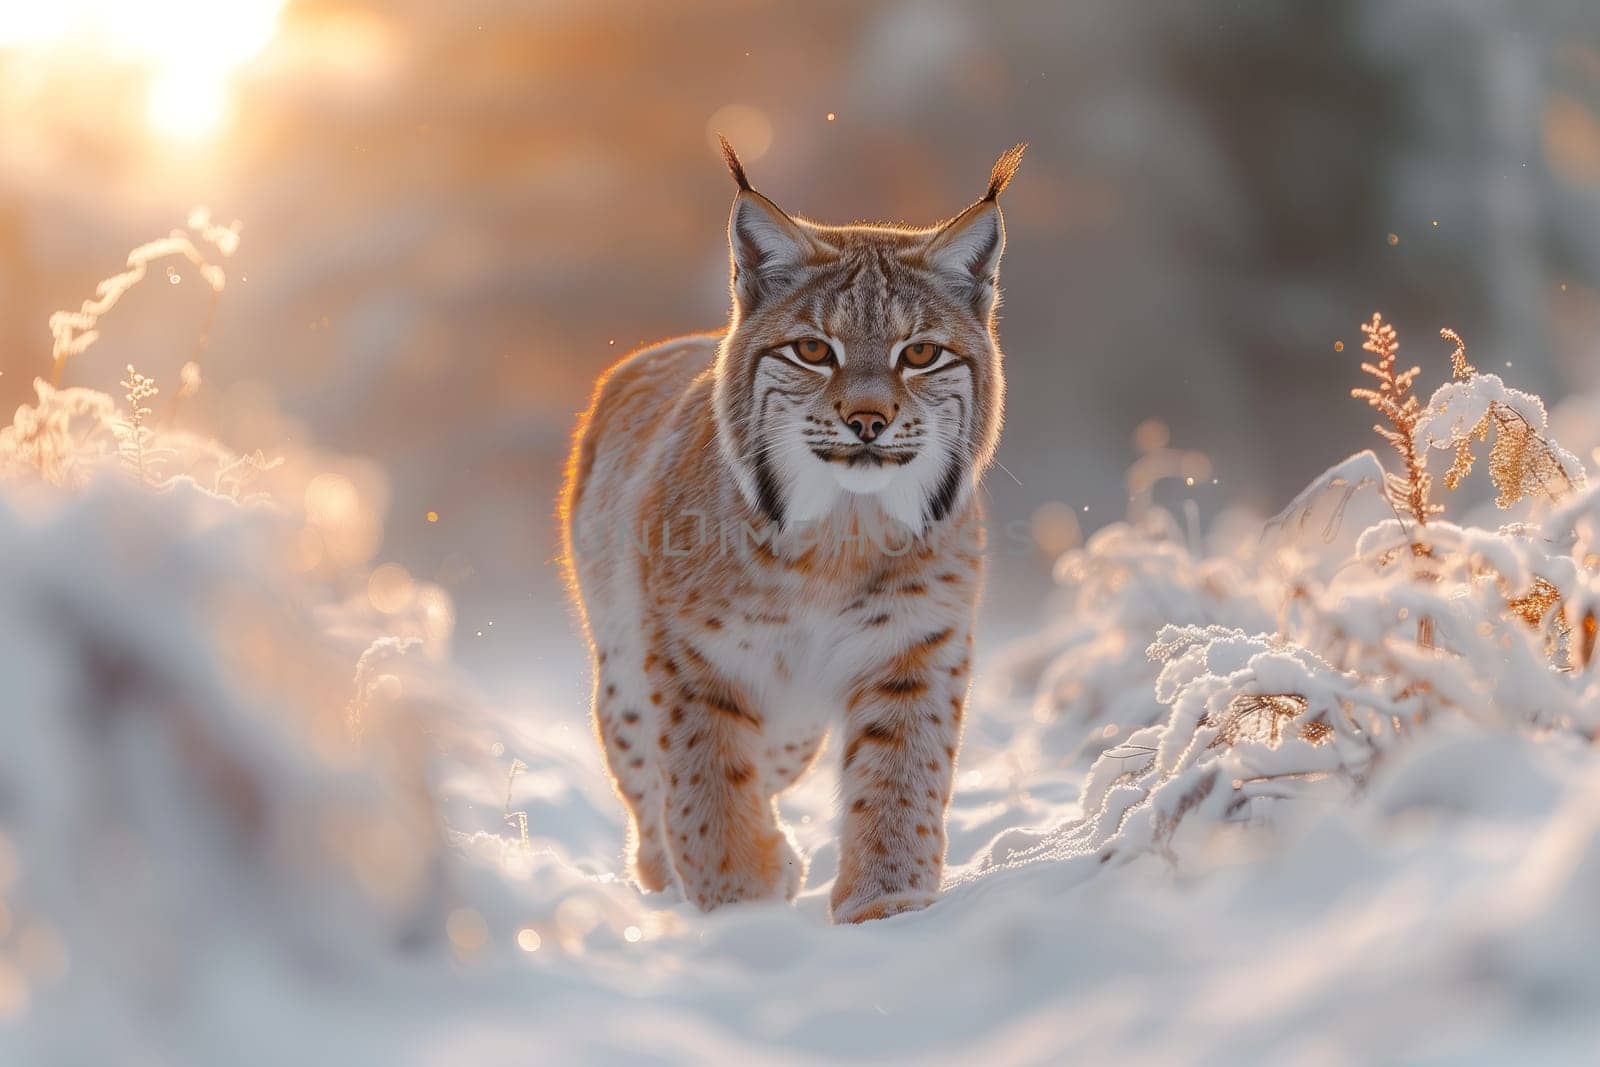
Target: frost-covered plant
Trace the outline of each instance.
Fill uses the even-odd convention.
[[[58,383],[68,358],[82,353],[99,338],[99,321],[162,258],[181,257],[195,265],[211,292],[211,316],[226,282],[225,272],[201,251],[208,247],[224,258],[233,255],[239,244],[239,223],[221,227],[204,208],[191,212],[187,230],[175,229],[169,236],[141,246],[129,254],[127,270],[99,282],[94,299],[85,300],[78,311],[58,311],[49,319],[54,342],[51,380],[35,379],[36,404],[19,406],[9,427],[0,428],[0,477],[41,481],[56,488],[79,488],[112,457],[140,484],[166,490],[180,478],[241,503],[266,504],[274,495],[256,486],[259,476],[281,465],[256,450],[239,455],[209,435],[189,433],[172,427],[178,402],[197,393],[203,380],[197,357],[208,341],[203,330],[194,355],[180,370],[180,384],[165,418],[158,418],[150,402],[161,392],[154,379],[128,365],[121,386],[127,409],[119,415],[115,400],[100,391],[79,387],[62,389]]]
[[[1196,625],[1223,624],[1259,629],[1270,619],[1238,561],[1193,551],[1167,512],[1153,508],[1141,522],[1114,523],[1093,535],[1082,549],[1067,553],[1056,566],[1056,577],[1070,601],[1068,609],[1081,624],[1041,676],[1034,711],[1035,719],[1060,719],[1064,729],[1084,731],[1083,751],[1091,755],[1159,717],[1162,709],[1152,696],[1155,668],[1133,652],[1130,642],[1142,647],[1164,625],[1175,622]]]
[[[1163,629],[1148,654],[1162,665],[1156,685],[1156,697],[1170,709],[1167,721],[1134,734],[1095,764],[1085,784],[1081,802],[1087,817],[1076,833],[1079,849],[1110,855],[1155,850],[1175,857],[1172,841],[1184,820],[1199,814],[1201,822],[1251,818],[1255,800],[1288,798],[1301,785],[1334,777],[1356,786],[1364,782],[1380,752],[1404,731],[1412,709],[1370,689],[1358,673],[1342,670],[1288,640],[1222,627],[1169,626]]]
[[[1256,815],[1258,799],[1295,797],[1317,782],[1362,788],[1396,745],[1444,720],[1524,732],[1600,737],[1600,670],[1595,670],[1600,593],[1600,493],[1586,487],[1581,463],[1553,440],[1541,401],[1473,368],[1454,332],[1453,379],[1422,406],[1412,389],[1419,369],[1398,370],[1396,331],[1376,315],[1361,327],[1376,361],[1362,366],[1378,385],[1353,391],[1386,416],[1376,430],[1399,457],[1400,471],[1388,472],[1370,451],[1350,457],[1321,476],[1266,527],[1254,553],[1242,559],[1195,558],[1160,523],[1112,526],[1060,561],[1070,611],[1083,613],[1080,635],[1040,669],[1036,700],[1078,724],[1102,751],[1084,782],[1081,821],[1059,831],[1051,848],[1106,857],[1153,851],[1176,858],[1178,830]],[[1488,463],[1502,508],[1536,495],[1546,510],[1494,530],[1446,521],[1430,496],[1429,449],[1452,449],[1457,460],[1445,482],[1453,489],[1470,468],[1470,443],[1492,430],[1498,435]],[[1145,704],[1123,697],[1113,729],[1101,729],[1102,707],[1081,698],[1139,678],[1140,667],[1125,645],[1142,633],[1159,674]]]
[[[1480,373],[1467,361],[1464,341],[1453,330],[1443,329],[1440,336],[1456,345],[1451,360],[1455,380],[1440,387],[1433,395],[1424,414],[1413,422],[1410,437],[1415,449],[1453,449],[1454,460],[1444,479],[1447,487],[1454,490],[1474,467],[1473,441],[1485,442],[1492,428],[1496,436],[1489,457],[1489,474],[1499,493],[1496,504],[1504,509],[1529,496],[1555,500],[1585,483],[1582,463],[1550,438],[1546,410],[1539,397],[1510,388],[1496,375]]]
[[[1554,509],[1543,524],[1551,547],[1565,555],[1574,565],[1573,577],[1566,586],[1554,589],[1569,645],[1569,669],[1578,672],[1600,673],[1600,593],[1600,485],[1590,485],[1574,493]]]
[[[989,678],[1031,690],[1031,715],[1047,751],[1075,751],[1074,760],[1086,763],[1136,730],[1158,720],[1165,710],[1152,693],[1158,667],[1141,654],[1163,625],[1174,622],[1199,625],[1222,624],[1256,630],[1270,625],[1271,616],[1239,559],[1208,555],[1168,513],[1148,500],[1148,479],[1207,469],[1201,454],[1167,449],[1163,439],[1157,451],[1141,446],[1142,458],[1129,473],[1130,518],[1099,529],[1085,544],[1061,555],[1052,571],[1059,590],[1055,625],[1003,652]],[[1154,456],[1160,464],[1142,463]]]
[[[518,775],[527,770],[527,765],[519,758],[514,758],[507,771],[506,794],[503,819],[505,823],[517,830],[517,842],[525,853],[531,849],[531,844],[528,827],[528,816],[526,810],[513,810],[512,806],[515,784]]]
[[[148,1040],[173,1014],[160,1006],[193,1000],[239,959],[289,971],[295,985],[441,939],[451,865],[434,788],[443,746],[471,752],[449,734],[456,717],[439,714],[453,692],[438,667],[452,618],[444,591],[403,576],[399,595],[377,605],[348,591],[367,588],[381,507],[353,462],[303,449],[284,459],[236,452],[209,435],[178,429],[155,415],[156,383],[130,366],[122,383],[126,408],[102,391],[35,381],[36,401],[19,408],[0,436],[0,675],[6,680],[0,728],[1,915],[49,935],[72,963],[60,989],[32,989]],[[200,241],[230,255],[238,234],[196,215],[197,234],[146,245],[77,312],[54,318],[56,370],[94,340],[97,320],[163,255],[184,255],[219,292],[222,275],[197,252]],[[179,398],[200,388],[200,370],[192,359],[180,374]],[[0,937],[0,973],[16,975],[15,945]]]
[[[120,446],[115,431],[117,420],[115,401],[106,393],[82,388],[57,389],[40,379],[34,380],[38,403],[19,406],[10,425],[0,428],[0,479],[11,482],[36,479],[57,488],[80,487],[109,457],[118,455]]]
[[[49,327],[53,338],[51,384],[59,387],[67,361],[85,351],[99,338],[99,320],[117,305],[126,293],[145,278],[151,265],[163,259],[182,258],[191,263],[208,286],[212,299],[209,315],[214,313],[216,299],[226,285],[226,275],[222,268],[210,260],[203,249],[208,245],[222,258],[231,257],[238,248],[240,225],[237,221],[227,226],[216,224],[206,209],[198,208],[189,215],[188,229],[174,229],[167,237],[148,242],[129,252],[124,270],[101,281],[93,298],[84,301],[77,311],[58,311],[50,316]],[[204,348],[208,329],[202,332],[198,348]]]

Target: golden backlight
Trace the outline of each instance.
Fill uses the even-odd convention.
[[[69,53],[87,63],[103,60],[131,63],[148,73],[143,113],[152,130],[175,139],[197,139],[217,127],[229,114],[233,73],[271,41],[284,0],[140,0],[56,0],[38,5],[9,4],[0,16],[0,50]]]

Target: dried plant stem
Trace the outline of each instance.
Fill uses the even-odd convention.
[[[1389,426],[1376,424],[1373,429],[1392,446],[1401,459],[1405,473],[1403,477],[1391,475],[1388,484],[1391,499],[1412,517],[1418,528],[1425,526],[1429,517],[1440,510],[1429,502],[1431,477],[1426,470],[1426,456],[1418,451],[1414,439],[1414,429],[1423,409],[1410,388],[1420,368],[1414,366],[1402,372],[1395,371],[1399,344],[1395,330],[1375,312],[1371,321],[1360,326],[1367,339],[1362,348],[1378,357],[1376,364],[1363,362],[1361,369],[1377,381],[1377,388],[1357,388],[1352,390],[1352,397],[1365,400],[1388,420]],[[1414,541],[1413,550],[1425,555],[1425,546]]]
[[[1456,346],[1451,354],[1452,374],[1454,379],[1463,381],[1469,379],[1477,373],[1476,368],[1466,359],[1466,347],[1464,341],[1457,332],[1448,327],[1440,329],[1440,338]]]
[[[1416,525],[1411,534],[1411,552],[1418,558],[1431,556],[1431,548],[1419,535],[1429,517],[1443,510],[1430,502],[1431,476],[1426,469],[1426,454],[1418,450],[1415,440],[1415,428],[1424,410],[1411,389],[1420,368],[1416,366],[1397,372],[1396,363],[1399,344],[1396,330],[1375,311],[1371,320],[1360,327],[1366,338],[1362,348],[1377,357],[1377,363],[1364,362],[1360,368],[1376,380],[1377,388],[1353,388],[1352,396],[1366,401],[1386,417],[1390,425],[1376,424],[1373,429],[1392,446],[1402,461],[1404,476],[1387,474],[1386,487],[1396,510],[1409,513]],[[1435,647],[1434,620],[1425,616],[1417,620],[1417,645],[1423,648]],[[1459,352],[1461,364],[1465,366],[1464,345]]]

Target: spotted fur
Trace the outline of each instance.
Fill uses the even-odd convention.
[[[998,444],[1004,385],[994,319],[1004,226],[997,199],[1017,167],[1021,145],[996,162],[985,197],[947,223],[926,230],[874,225],[828,226],[789,216],[751,186],[733,150],[724,146],[738,190],[729,224],[733,303],[726,331],[662,343],[629,356],[602,375],[576,434],[563,500],[566,558],[594,653],[594,728],[629,815],[632,871],[647,890],[676,886],[703,909],[738,900],[794,896],[804,880],[804,863],[777,817],[775,798],[811,766],[832,729],[840,728],[843,808],[839,871],[830,900],[835,921],[856,922],[926,906],[939,892],[945,848],[945,824],[969,681],[974,610],[981,582],[982,514],[974,492]],[[823,351],[824,341],[831,363],[813,363],[800,353]]]

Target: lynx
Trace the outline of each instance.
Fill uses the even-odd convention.
[[[804,863],[778,816],[776,798],[814,763],[832,727],[842,728],[840,864],[829,902],[834,922],[859,922],[926,907],[941,888],[948,808],[969,683],[974,612],[981,582],[983,521],[975,490],[998,445],[1005,388],[995,320],[1004,229],[998,198],[1017,170],[1025,145],[1013,147],[994,164],[985,196],[948,222],[925,230],[883,225],[828,226],[790,215],[753,188],[727,141],[722,148],[737,187],[729,224],[732,308],[725,331],[661,343],[628,356],[602,375],[575,435],[562,502],[566,560],[594,657],[593,725],[629,817],[631,871],[648,891],[675,885],[701,909],[761,898],[793,899],[804,881]]]

